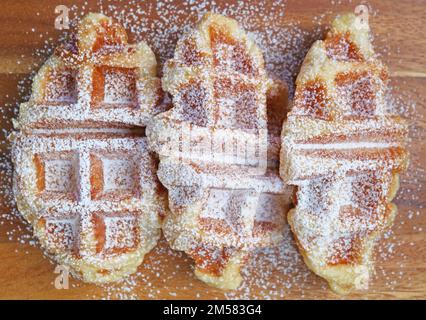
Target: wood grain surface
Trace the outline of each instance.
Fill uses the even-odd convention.
[[[207,286],[192,276],[190,260],[182,254],[171,252],[164,240],[146,259],[146,263],[139,268],[139,274],[120,284],[104,287],[86,284],[70,278],[70,288],[66,290],[55,289],[55,265],[46,258],[31,237],[31,233],[17,215],[12,202],[9,145],[6,138],[12,127],[11,120],[16,113],[16,107],[29,91],[29,79],[31,71],[36,70],[47,57],[47,53],[43,54],[46,43],[55,44],[63,32],[54,29],[55,6],[63,4],[73,8],[73,14],[104,10],[108,13],[111,3],[117,8],[129,13],[138,4],[116,1],[72,1],[64,0],[30,1],[2,0],[0,12],[0,106],[1,110],[0,157],[0,299],[78,299],[121,298],[194,299],[253,298],[310,299],[333,299],[340,298],[327,289],[325,282],[308,271],[296,253],[291,250],[293,258],[288,257],[281,264],[290,263],[289,272],[283,272],[283,265],[274,271],[274,267],[269,268],[270,285],[257,285],[249,271],[245,274],[248,285],[239,291],[228,293]],[[426,58],[426,0],[388,0],[367,2],[375,14],[370,20],[375,37],[375,45],[390,69],[393,94],[402,113],[410,120],[411,130],[410,150],[412,154],[409,172],[403,176],[399,195],[395,201],[399,208],[399,213],[391,234],[380,242],[377,256],[376,273],[368,291],[354,293],[344,298],[353,299],[426,299],[426,241],[425,237],[426,219],[424,207],[426,203],[425,173],[426,167]],[[358,2],[352,1],[311,0],[305,1],[288,0],[282,8],[284,14],[271,20],[270,24],[283,27],[297,25],[307,38],[300,49],[302,53],[319,35],[313,31],[318,27],[315,17],[321,17],[324,28],[336,12],[353,11]],[[254,14],[248,19],[243,11],[233,10],[231,15],[244,23],[250,31],[266,32],[270,26]],[[182,23],[197,21],[196,13],[200,5],[192,7],[176,0],[176,8],[181,16],[189,16]],[[273,7],[273,1],[248,1],[252,6]],[[169,27],[177,32],[166,33],[175,40],[183,26],[175,23]],[[238,1],[216,1],[220,10]],[[148,21],[163,18],[158,12],[144,16]],[[150,37],[150,29],[141,31],[149,43],[154,42]],[[154,5],[156,1],[144,1],[142,6]],[[162,48],[153,48],[158,56]],[[255,26],[260,30],[250,30],[250,25]],[[291,67],[297,72],[299,64]],[[293,277],[284,281],[281,277]]]

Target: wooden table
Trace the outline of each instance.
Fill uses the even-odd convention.
[[[140,267],[139,274],[121,284],[104,287],[85,284],[70,278],[70,288],[66,290],[54,289],[55,266],[47,260],[32,239],[26,225],[14,214],[16,210],[11,202],[9,146],[5,138],[11,127],[11,118],[15,113],[18,102],[23,101],[29,89],[29,75],[32,70],[36,70],[47,56],[45,41],[54,45],[62,32],[54,29],[55,7],[59,1],[22,1],[2,0],[0,14],[0,98],[2,131],[0,135],[0,202],[0,298],[26,299],[159,298],[185,298],[192,299],[225,298],[224,292],[210,288],[192,277],[190,261],[181,253],[172,253],[163,240],[156,250],[147,257],[145,265]],[[387,299],[426,299],[426,278],[425,205],[426,191],[425,187],[426,125],[424,118],[426,114],[426,42],[425,38],[426,4],[424,0],[387,1],[369,1],[376,15],[370,19],[375,38],[375,45],[390,69],[394,96],[399,99],[398,105],[411,124],[411,142],[412,162],[408,173],[404,175],[400,193],[396,201],[399,207],[399,213],[390,236],[380,243],[377,258],[377,273],[368,292],[354,293],[346,298]],[[282,45],[271,46],[283,52],[273,52],[285,58],[285,54],[302,56],[313,40],[319,38],[330,19],[336,13],[354,9],[355,4],[348,1],[289,1],[278,6],[271,2],[247,1],[244,8],[250,5],[260,8],[258,15],[234,7],[227,12],[243,22],[248,30],[258,29],[260,35],[271,28],[269,22],[281,31],[280,39],[285,39],[285,32],[298,29],[301,36],[300,44]],[[324,281],[309,272],[301,261],[289,236],[279,265],[269,266],[265,259],[260,263],[263,267],[249,269],[246,276],[248,285],[235,293],[227,293],[227,297],[278,298],[290,299],[309,298],[339,298],[328,290]],[[174,43],[184,24],[192,23],[197,20],[196,13],[201,7],[192,7],[179,2],[161,7],[159,13],[155,9],[155,1],[145,1],[142,6],[118,4],[116,14],[120,17],[138,7],[143,9],[143,23],[159,21],[166,15],[174,15],[165,32],[155,24],[149,29],[139,29],[137,36],[145,38],[163,61],[172,51]],[[70,6],[74,5],[71,17],[77,13],[103,10],[110,15],[113,9],[108,1],[88,1],[88,5],[84,5],[84,1],[63,1],[59,2]],[[287,80],[294,81],[294,73],[300,66],[300,59],[289,59],[283,73]],[[153,35],[167,37],[167,45],[155,40]],[[217,1],[219,8],[225,8],[225,1]],[[272,16],[265,20],[265,12]],[[238,1],[230,1],[234,6]],[[285,12],[280,17],[279,11]]]

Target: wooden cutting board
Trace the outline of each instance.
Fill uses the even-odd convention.
[[[2,0],[0,14],[0,98],[2,131],[0,137],[0,298],[33,299],[159,298],[163,299],[268,298],[286,299],[315,298],[319,299],[340,298],[328,290],[325,282],[308,271],[301,261],[290,236],[285,246],[275,256],[271,253],[259,254],[255,259],[259,265],[252,264],[245,273],[246,285],[237,292],[226,292],[211,288],[192,277],[191,262],[182,254],[172,252],[164,241],[146,258],[146,263],[139,268],[139,273],[122,283],[105,287],[85,284],[70,278],[69,289],[55,289],[55,265],[45,258],[32,239],[27,227],[14,213],[15,209],[11,201],[9,145],[5,137],[11,129],[11,119],[15,113],[17,104],[24,99],[23,94],[28,93],[30,72],[37,69],[48,55],[45,49],[55,44],[63,32],[54,28],[56,0],[30,1]],[[426,41],[425,37],[426,5],[425,0],[385,1],[369,1],[374,16],[369,18],[375,37],[375,45],[390,69],[394,94],[399,108],[410,121],[412,139],[410,145],[412,159],[408,174],[404,175],[399,195],[396,201],[400,212],[390,235],[380,243],[377,258],[376,273],[368,292],[355,293],[345,298],[380,299],[426,299],[426,279],[425,202],[426,117]],[[326,25],[336,13],[354,10],[355,4],[351,1],[312,0],[306,1],[283,1],[279,3],[272,1],[246,1],[241,8],[237,6],[238,1],[216,1],[219,12],[224,12],[238,19],[252,32],[273,38],[272,25],[278,38],[269,48],[269,56],[277,55],[289,69],[297,71],[300,66],[300,57],[314,40],[319,38]],[[172,51],[176,39],[184,26],[197,20],[197,13],[211,8],[210,4],[189,4],[179,1],[161,5],[154,1],[123,3],[116,1],[63,1],[71,10],[70,17],[91,11],[100,11],[125,21],[134,21],[139,27],[133,30],[130,24],[126,25],[133,37],[145,38],[160,58],[164,59]],[[294,32],[298,33],[286,38],[286,32]],[[287,77],[287,81],[294,82],[294,75]]]

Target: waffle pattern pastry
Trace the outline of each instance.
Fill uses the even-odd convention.
[[[285,112],[286,88],[282,83],[271,81],[266,77],[262,52],[247,36],[235,20],[209,12],[202,19],[196,28],[185,35],[178,42],[174,57],[166,63],[162,80],[163,88],[173,96],[173,108],[157,116],[147,128],[147,135],[150,146],[160,155],[159,178],[169,191],[169,204],[171,213],[165,220],[163,231],[172,248],[184,251],[195,260],[195,276],[211,285],[225,289],[236,289],[241,282],[240,268],[250,251],[257,247],[271,245],[280,239],[290,192],[279,179],[279,132]],[[271,108],[267,111],[267,91]],[[268,115],[270,128],[268,133]]]
[[[388,76],[385,67],[377,60],[372,47],[368,24],[352,14],[336,17],[324,41],[317,41],[308,52],[297,80],[294,104],[283,129],[280,174],[286,182],[297,187],[294,198],[295,208],[288,213],[288,220],[306,264],[317,274],[326,279],[335,292],[343,294],[353,289],[366,288],[373,265],[373,250],[375,242],[393,222],[397,207],[391,203],[399,186],[399,173],[408,166],[408,154],[404,147],[408,129],[405,122],[388,111],[385,98]]]
[[[14,189],[19,211],[34,228],[34,232],[47,254],[57,262],[68,266],[74,275],[88,282],[101,282],[114,281],[135,271],[142,262],[144,255],[154,247],[160,235],[160,215],[164,213],[165,198],[155,174],[157,163],[153,155],[148,151],[144,128],[148,120],[157,112],[156,105],[161,96],[161,82],[156,76],[156,58],[145,42],[129,46],[125,29],[111,19],[100,14],[89,14],[79,24],[75,35],[64,45],[60,46],[42,67],[34,78],[31,99],[20,106],[20,114],[15,126],[21,130],[13,135]]]

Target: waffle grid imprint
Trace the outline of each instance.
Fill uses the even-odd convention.
[[[239,271],[250,251],[258,247],[272,245],[280,239],[290,192],[279,179],[278,170],[280,121],[285,116],[286,88],[281,82],[268,80],[265,73],[263,57],[259,49],[234,20],[216,14],[208,13],[202,19],[195,29],[184,35],[177,44],[174,57],[166,63],[162,81],[163,89],[171,94],[173,101],[173,108],[155,117],[147,129],[147,135],[150,145],[160,156],[159,179],[168,188],[171,213],[166,219],[162,230],[173,249],[185,251],[195,262],[195,273],[197,277],[211,285],[228,289],[238,287],[242,280]]]
[[[392,223],[396,212],[396,206],[391,203],[399,186],[398,175],[408,166],[408,154],[404,147],[408,132],[406,123],[398,117],[387,112],[385,99],[388,75],[386,69],[376,57],[372,47],[368,25],[352,14],[336,17],[325,40],[314,43],[306,57],[296,82],[294,105],[283,127],[280,174],[286,182],[297,187],[294,196],[295,208],[288,213],[288,219],[305,262],[313,271],[327,280],[334,291],[344,294],[353,289],[366,288],[373,266],[373,250],[375,242]]]
[[[17,128],[21,130],[13,134],[14,188],[18,209],[31,224],[42,246],[51,257],[59,263],[69,266],[74,275],[88,282],[104,282],[117,280],[128,274],[133,273],[142,262],[144,255],[154,247],[160,235],[160,216],[165,213],[165,201],[156,176],[156,160],[148,150],[144,128],[150,118],[157,112],[156,108],[161,94],[160,82],[156,75],[156,58],[145,42],[129,46],[125,30],[111,19],[100,14],[89,14],[80,22],[74,35],[66,44],[59,46],[34,78],[32,95],[29,101],[21,105]]]

